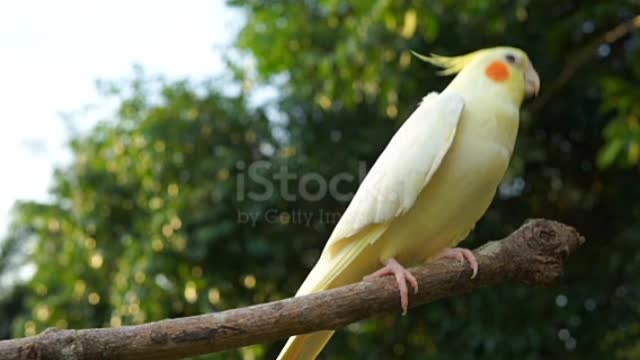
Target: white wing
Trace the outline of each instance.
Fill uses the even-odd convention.
[[[325,248],[326,249],[346,238],[351,237],[369,225],[383,223],[404,213],[413,206],[419,194],[438,168],[451,145],[464,107],[464,100],[460,95],[450,93],[440,94],[434,92],[427,95],[419,106],[398,130],[363,181],[347,209],[336,226]]]

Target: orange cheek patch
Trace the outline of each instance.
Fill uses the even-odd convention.
[[[493,80],[498,82],[502,82],[508,80],[510,76],[510,70],[507,64],[502,61],[497,60],[493,62],[486,68],[486,72],[487,76]]]

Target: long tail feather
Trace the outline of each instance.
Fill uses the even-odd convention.
[[[367,265],[362,263],[359,255],[387,230],[387,224],[374,224],[354,236],[356,238],[345,243],[337,253],[325,252],[303,283],[296,296],[300,296],[315,292],[321,291],[358,281],[370,271]],[[314,333],[290,337],[277,359],[282,360],[311,360],[315,359],[332,336],[335,331],[322,331]],[[372,259],[375,267],[377,259]]]
[[[291,360],[314,359],[317,357],[334,333],[334,331],[322,331],[305,335],[290,337],[276,360]]]

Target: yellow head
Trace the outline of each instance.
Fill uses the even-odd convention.
[[[433,54],[426,56],[414,53],[419,58],[443,69],[439,74],[448,75],[458,74],[456,80],[474,84],[494,84],[498,87],[507,90],[517,98],[521,99],[525,96],[537,95],[540,87],[540,79],[526,53],[518,48],[508,47],[495,47],[493,48],[483,49],[464,55],[452,57],[447,57]]]

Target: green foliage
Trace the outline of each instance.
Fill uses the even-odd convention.
[[[600,153],[598,159],[598,164],[602,167],[607,167],[617,160],[622,165],[629,167],[636,165],[640,160],[640,88],[635,84],[621,78],[607,78],[602,81],[602,85],[604,96],[603,107],[603,111],[608,111],[614,113],[614,117],[605,129],[605,135],[607,143]]]
[[[370,165],[415,105],[429,91],[442,89],[448,79],[434,76],[434,70],[410,56],[410,50],[452,55],[502,43],[526,49],[541,76],[543,97],[525,109],[516,154],[496,200],[465,246],[506,235],[530,217],[550,217],[574,225],[590,240],[572,259],[561,284],[548,290],[509,286],[486,289],[468,296],[440,302],[412,312],[408,317],[389,315],[355,324],[338,333],[322,355],[328,359],[374,358],[441,359],[637,358],[639,345],[640,259],[636,247],[640,226],[640,190],[638,183],[640,154],[639,105],[640,38],[637,31],[600,47],[569,79],[559,76],[579,52],[609,30],[633,16],[638,1],[413,1],[283,1],[232,0],[228,3],[245,9],[249,20],[238,37],[236,51],[255,58],[258,72],[229,64],[244,89],[239,96],[222,95],[220,86],[199,87],[185,82],[169,83],[151,80],[140,72],[126,84],[101,84],[106,96],[115,96],[121,104],[115,117],[72,141],[73,163],[57,172],[49,203],[18,203],[13,224],[0,256],[0,273],[12,274],[7,261],[29,254],[36,275],[0,299],[1,335],[31,335],[49,326],[69,327],[114,326],[209,312],[292,296],[317,258],[334,223],[318,215],[339,213],[348,204],[328,195],[316,200],[298,196],[288,200],[282,187],[260,201],[246,195],[264,191],[263,183],[246,174],[250,164],[262,164],[257,173],[271,180],[284,168],[298,176],[314,172],[325,178],[344,173],[358,175],[361,160]],[[247,106],[248,84],[277,86],[280,95],[274,103],[256,110]],[[237,350],[207,358],[275,358],[281,342]],[[342,192],[355,191],[356,181],[341,183]],[[309,224],[299,222],[295,214],[312,214]],[[286,180],[289,190],[300,186],[300,178]],[[257,216],[255,224],[242,217],[244,213]]]

